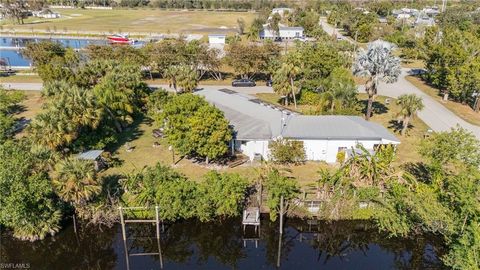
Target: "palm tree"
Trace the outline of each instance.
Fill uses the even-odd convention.
[[[81,160],[77,158],[69,158],[59,162],[55,167],[55,175],[52,182],[58,196],[65,201],[71,203],[75,208],[76,212],[90,200],[101,192],[102,187],[100,181],[98,181],[94,165],[92,162],[85,160]],[[75,213],[74,216],[75,231],[76,229]]]
[[[186,92],[190,93],[193,92],[198,85],[198,80],[196,71],[188,66],[185,65],[178,68],[177,78],[178,84],[181,89],[182,92]]]
[[[176,78],[178,74],[178,67],[176,66],[169,66],[164,72],[164,77],[167,78],[169,85],[170,89],[173,85],[174,90],[177,91],[177,82]]]
[[[402,136],[405,135],[407,129],[409,124],[409,122],[412,116],[416,115],[416,113],[424,108],[424,104],[423,103],[422,98],[414,94],[405,94],[400,96],[399,96],[397,100],[397,104],[401,106],[401,109],[399,113],[402,117],[402,130],[401,132]]]
[[[296,96],[297,92],[296,88],[294,84],[294,80],[297,75],[300,71],[299,67],[292,63],[283,63],[278,71],[274,74],[274,91],[286,97],[285,98],[286,105],[289,105],[287,100],[290,94],[293,98],[295,108],[297,108]]]
[[[353,66],[353,71],[354,75],[365,77],[367,78],[365,85],[365,90],[368,95],[368,103],[365,117],[368,121],[371,116],[373,102],[377,93],[379,81],[383,81],[387,83],[391,83],[396,82],[401,71],[400,66],[400,59],[393,55],[393,45],[380,39],[369,44],[367,50],[360,50]]]

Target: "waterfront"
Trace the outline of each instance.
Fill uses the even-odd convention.
[[[8,64],[13,67],[30,67],[31,62],[27,59],[23,57],[20,50],[25,47],[28,43],[33,42],[49,41],[61,44],[65,47],[76,49],[81,49],[89,45],[107,45],[108,43],[106,39],[96,39],[74,38],[38,38],[16,37],[0,37],[0,58],[6,59]]]
[[[282,239],[280,251],[280,262],[277,261],[279,252],[278,223],[268,222],[268,217],[264,216],[259,236],[249,228],[244,235],[239,219],[228,219],[216,222],[204,223],[195,220],[181,221],[166,226],[159,243],[155,237],[155,227],[150,225],[130,225],[126,244],[129,254],[138,253],[158,253],[162,255],[129,256],[127,264],[120,226],[101,230],[94,226],[80,228],[77,237],[70,225],[54,237],[32,243],[13,239],[4,230],[2,234],[0,263],[29,263],[32,269],[162,269],[203,269],[276,269],[278,262],[281,269],[443,269],[438,257],[443,253],[443,245],[434,237],[420,236],[413,239],[387,238],[385,234],[379,233],[373,224],[361,221],[314,222],[297,219],[288,219]]]

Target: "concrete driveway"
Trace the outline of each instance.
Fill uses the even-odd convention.
[[[411,73],[411,69],[407,68],[402,68],[401,74],[397,82],[392,84],[380,83],[378,91],[378,94],[395,98],[403,94],[415,94],[422,97],[425,107],[425,108],[417,114],[433,131],[447,131],[457,126],[458,125],[471,132],[480,140],[480,127],[471,124],[465,121],[456,115],[444,106],[438,101],[423,92],[404,78]],[[364,92],[364,87],[359,85],[359,91]]]

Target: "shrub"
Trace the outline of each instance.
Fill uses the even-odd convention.
[[[315,105],[319,104],[320,100],[320,96],[318,93],[311,91],[305,91],[303,92],[302,93],[299,102],[299,104],[308,105]]]
[[[291,140],[281,138],[283,139],[278,139],[273,141],[269,144],[269,148],[271,153],[271,158],[276,162],[282,164],[287,164],[292,163],[296,164],[304,162],[306,158],[306,155],[303,143],[302,141]]]

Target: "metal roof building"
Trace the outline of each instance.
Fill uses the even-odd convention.
[[[375,145],[384,144],[400,144],[399,140],[384,127],[376,123],[367,121],[360,117],[356,116],[327,115],[321,116],[301,115],[278,106],[264,102],[252,96],[240,93],[227,89],[219,90],[202,90],[195,93],[202,96],[209,102],[222,110],[234,129],[235,147],[252,158],[256,154],[260,154],[268,160],[268,142],[281,137],[303,141],[308,159],[316,160],[325,160],[333,163],[338,151],[348,148],[355,147],[359,142],[368,149],[373,149]]]

